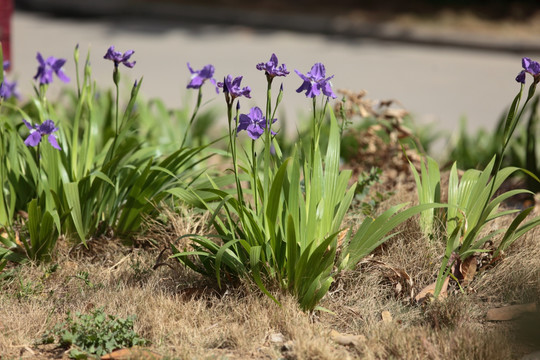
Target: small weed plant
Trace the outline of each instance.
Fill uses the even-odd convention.
[[[41,341],[44,343],[59,343],[61,347],[70,348],[68,357],[76,359],[83,359],[92,358],[96,356],[100,357],[117,349],[148,345],[148,341],[137,334],[133,328],[135,317],[133,316],[123,319],[105,314],[102,308],[98,308],[89,314],[76,313],[74,317],[68,314],[65,321],[55,326],[53,330],[46,333]]]

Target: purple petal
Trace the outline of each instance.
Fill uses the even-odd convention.
[[[254,121],[260,121],[263,119],[263,115],[262,110],[258,107],[253,107],[250,111],[250,118]]]
[[[22,119],[23,122],[29,130],[34,130],[34,129],[30,123],[25,119]]]
[[[56,137],[52,134],[51,133],[48,137],[48,140],[51,145],[54,148],[58,150],[62,150],[60,146],[58,145]]]
[[[310,73],[312,78],[317,81],[325,78],[325,68],[323,64],[321,63],[317,63],[312,66]]]
[[[297,74],[302,80],[310,82],[310,79],[309,79],[304,75],[302,73],[295,69],[295,71]]]
[[[68,83],[70,80],[70,78],[66,75],[62,69],[61,69],[57,71],[56,74],[60,80],[64,82],[64,83]]]
[[[32,146],[32,147],[36,146],[40,143],[41,139],[41,134],[37,131],[32,131],[29,136],[28,136],[24,142],[25,145],[28,146]]]
[[[41,66],[44,66],[45,64],[45,62],[41,54],[39,53],[41,52],[37,52],[37,56],[36,57]]]
[[[216,90],[216,93],[219,94],[219,89],[218,84],[217,84],[215,79],[214,78],[210,78],[210,81],[214,86]]]
[[[190,65],[189,61],[187,64],[187,66],[191,74],[195,74],[195,72]]]
[[[187,88],[199,89],[202,86],[203,82],[204,79],[203,79],[199,76],[195,74],[194,73],[194,77],[191,80],[187,86]]]
[[[263,133],[264,132],[263,128],[262,128],[256,124],[250,124],[247,128],[247,130],[246,130],[248,134],[253,140],[257,140]]]
[[[321,83],[321,88],[324,95],[330,97],[335,98],[337,97],[334,93],[331,87],[331,83],[328,81],[327,81],[322,84]]]
[[[110,46],[106,53],[104,57],[104,59],[113,60],[114,62],[115,58],[115,55],[114,46]]]
[[[523,70],[516,76],[515,80],[520,83],[525,84],[526,73],[525,70]]]
[[[49,119],[45,121],[36,129],[43,135],[48,135],[58,130],[58,128],[56,128],[53,121]]]
[[[50,59],[54,59],[54,60],[50,62],[51,68],[56,72],[60,70],[66,62],[66,60],[64,59],[56,59],[53,57],[48,58]]]

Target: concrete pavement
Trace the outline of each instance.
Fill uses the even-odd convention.
[[[132,79],[145,75],[142,93],[145,97],[161,97],[170,107],[180,107],[187,94],[185,87],[189,79],[186,62],[190,62],[196,70],[211,62],[216,68],[217,80],[228,74],[244,76],[243,85],[252,86],[252,100],[242,100],[243,110],[255,105],[264,106],[266,81],[262,73],[255,69],[255,64],[268,60],[273,51],[292,73],[283,80],[285,91],[281,119],[293,123],[299,114],[309,114],[312,102],[294,91],[302,82],[293,69],[306,73],[315,62],[324,62],[329,76],[334,74],[333,84],[335,89],[367,90],[369,98],[382,99],[397,99],[412,113],[419,123],[434,123],[437,129],[455,131],[458,127],[460,117],[466,115],[471,131],[484,127],[492,128],[519,88],[514,79],[521,68],[521,55],[534,57],[534,52],[520,54],[467,47],[447,47],[378,40],[374,38],[301,33],[284,30],[262,30],[251,27],[236,25],[196,23],[156,17],[126,16],[75,19],[50,17],[46,15],[17,11],[14,16],[12,34],[14,75],[18,78],[23,94],[31,93],[32,77],[37,69],[36,52],[69,59],[65,69],[69,76],[75,77],[72,56],[74,46],[79,43],[83,56],[90,46],[93,74],[100,87],[111,87],[112,64],[102,58],[108,47],[114,44],[119,51],[133,49],[137,65],[132,69],[122,68],[123,75]],[[208,86],[205,90],[205,99],[215,99],[210,103],[224,107],[223,98]],[[50,89],[61,86],[57,81]]]

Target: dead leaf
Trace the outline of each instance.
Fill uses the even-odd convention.
[[[477,261],[475,256],[470,256],[461,263],[459,269],[461,274],[462,280],[462,285],[468,285],[473,279],[477,271]]]
[[[114,351],[101,357],[101,360],[136,360],[134,359],[143,360],[158,360],[164,357],[161,355],[146,349],[135,347],[131,348],[126,348]]]
[[[495,308],[488,310],[486,319],[489,321],[506,321],[515,319],[523,315],[523,314],[536,311],[536,303],[528,303],[530,304],[516,305],[512,305],[499,308]]]
[[[335,330],[331,330],[330,334],[330,338],[335,342],[340,345],[348,346],[350,345],[355,346],[359,346],[361,343],[366,341],[366,340],[365,336],[361,335],[342,334]]]
[[[413,283],[412,279],[405,270],[390,265],[378,260],[370,259],[369,258],[368,262],[375,265],[387,270],[384,275],[392,282],[394,283],[394,289],[397,295],[401,294],[402,292],[407,291],[406,296],[413,298]]]
[[[382,321],[385,323],[391,323],[392,321],[392,316],[390,312],[386,310],[385,310],[381,312]]]
[[[285,342],[285,338],[283,334],[281,333],[273,333],[269,335],[269,341],[272,343],[283,343]]]
[[[433,283],[427,286],[418,293],[415,298],[416,302],[421,304],[425,301],[427,297],[432,296],[434,295],[436,284],[436,282]],[[443,298],[447,296],[447,290],[449,282],[449,277],[446,277],[446,278],[442,286],[439,296]]]

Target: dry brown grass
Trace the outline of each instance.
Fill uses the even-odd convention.
[[[166,265],[153,268],[164,245],[181,235],[200,229],[204,220],[185,210],[181,215],[167,214],[171,221],[165,226],[154,223],[149,226],[146,236],[153,239],[154,246],[128,248],[113,240],[92,242],[90,250],[71,251],[65,244],[59,247],[54,264],[58,264],[58,270],[48,274],[51,264],[31,265],[12,269],[12,277],[1,281],[0,306],[0,353],[3,359],[30,358],[34,359],[67,358],[64,350],[35,343],[48,330],[65,319],[67,312],[86,312],[102,306],[106,313],[121,317],[136,314],[135,331],[151,341],[151,349],[170,358],[301,359],[517,359],[540,346],[529,339],[521,342],[516,339],[523,336],[523,324],[517,322],[501,323],[486,322],[485,315],[489,308],[508,304],[540,301],[540,230],[537,229],[516,242],[497,265],[477,275],[465,294],[453,291],[446,300],[417,305],[410,297],[433,281],[443,249],[442,243],[427,239],[421,234],[416,221],[412,220],[402,226],[400,234],[375,251],[374,256],[358,265],[355,270],[340,275],[320,305],[334,313],[318,312],[309,315],[301,311],[291,295],[275,292],[283,307],[278,306],[248,283],[233,287],[217,290],[213,281],[201,277],[169,260]],[[330,335],[331,330],[344,334],[358,335],[353,343],[345,346],[335,342]],[[410,194],[397,195],[389,202],[396,203],[410,199]],[[390,322],[382,321],[382,311],[388,311],[393,318]],[[534,317],[530,317],[528,326],[535,326]],[[508,222],[501,221],[497,226],[505,226]],[[87,273],[88,283],[81,279]],[[410,281],[403,281],[406,273]]]

